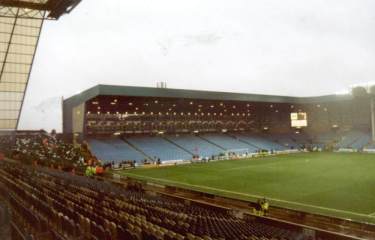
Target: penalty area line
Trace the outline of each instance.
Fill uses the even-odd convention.
[[[184,185],[190,187],[194,187],[200,189],[214,190],[215,191],[224,193],[228,193],[242,196],[260,199],[261,198],[266,197],[264,196],[263,196],[238,192],[228,190],[205,186],[186,183],[165,179],[157,178],[130,173],[126,173],[123,175],[127,175],[131,176],[132,175],[139,178],[148,179],[160,182],[172,183],[173,184]],[[313,205],[297,202],[290,201],[274,198],[267,197],[269,200],[282,203],[286,203],[294,205],[302,206],[303,207],[308,207],[323,210],[340,213],[348,214],[363,217],[375,218],[375,213],[369,214],[364,214],[343,210],[335,209],[319,206]]]

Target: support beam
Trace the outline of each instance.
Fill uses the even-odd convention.
[[[5,0],[0,0],[0,6],[9,7],[22,8],[26,8],[36,10],[46,11],[49,10],[47,5],[42,3],[32,2],[25,1]]]
[[[15,9],[19,9],[18,18],[23,18],[40,19],[43,17],[46,19],[58,19],[64,14],[70,13],[82,0],[0,0],[0,17],[15,17]],[[46,12],[47,13],[45,16],[41,16]]]
[[[18,129],[21,115],[24,103],[29,82],[31,73],[35,58],[35,56],[39,42],[42,28],[43,26],[44,20],[41,20],[41,22],[39,26],[39,31],[37,36],[37,40],[35,46],[31,64],[30,67],[27,77],[27,79],[24,91],[18,116],[16,125],[16,129]],[[45,15],[45,11],[43,14]]]

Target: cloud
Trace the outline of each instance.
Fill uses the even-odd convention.
[[[20,125],[22,129],[32,129],[36,130],[43,129],[49,131],[53,129],[57,129],[59,131],[63,130],[61,126],[62,124],[62,97],[51,97],[42,101],[35,105],[29,106],[27,108],[23,108],[22,117],[20,121]]]
[[[215,33],[205,33],[201,34],[189,35],[184,36],[184,42],[185,40],[184,46],[207,45],[206,46],[218,43],[222,38],[222,37]]]
[[[174,48],[185,48],[197,46],[210,46],[219,42],[222,38],[222,36],[220,36],[216,33],[199,33],[195,34],[187,34],[183,36],[168,37],[163,39],[164,40],[158,40],[157,43],[163,56],[167,56],[173,49]]]

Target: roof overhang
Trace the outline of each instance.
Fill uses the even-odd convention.
[[[189,99],[214,100],[229,101],[259,102],[276,103],[305,104],[309,104],[350,100],[354,98],[350,94],[344,95],[331,95],[311,97],[297,97],[273,95],[251,94],[244,93],[222,92],[211,91],[189,90],[181,89],[159,88],[127,86],[105,85],[98,85],[78,94],[73,96],[65,100],[64,102],[69,104],[76,105],[80,104],[98,96],[117,96],[140,97],[176,98]]]
[[[32,18],[38,18],[57,19],[64,14],[69,13],[82,1],[80,0],[0,0],[0,16],[13,17],[17,15],[17,17]],[[46,15],[42,14],[44,12],[48,13]]]

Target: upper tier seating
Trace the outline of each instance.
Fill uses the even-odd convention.
[[[125,139],[130,143],[142,151],[151,158],[155,160],[154,158],[160,158],[161,161],[172,160],[188,160],[192,159],[192,155],[186,151],[180,148],[161,137],[139,136],[136,136]]]
[[[98,158],[104,162],[113,162],[118,163],[127,160],[134,160],[140,162],[147,157],[137,151],[121,139],[113,138],[109,138],[107,139],[89,139],[87,140],[93,152]]]
[[[172,136],[167,136],[168,139],[176,144],[189,151],[189,152],[199,156],[203,158],[206,157],[210,157],[213,155],[218,155],[223,152],[224,152],[224,150],[215,145],[214,145],[199,137],[192,135],[174,135]]]
[[[203,134],[201,137],[212,143],[213,143],[221,147],[226,150],[229,150],[236,151],[236,153],[255,153],[259,149],[252,145],[246,143],[234,137],[224,134],[215,134],[211,133],[213,134]]]

